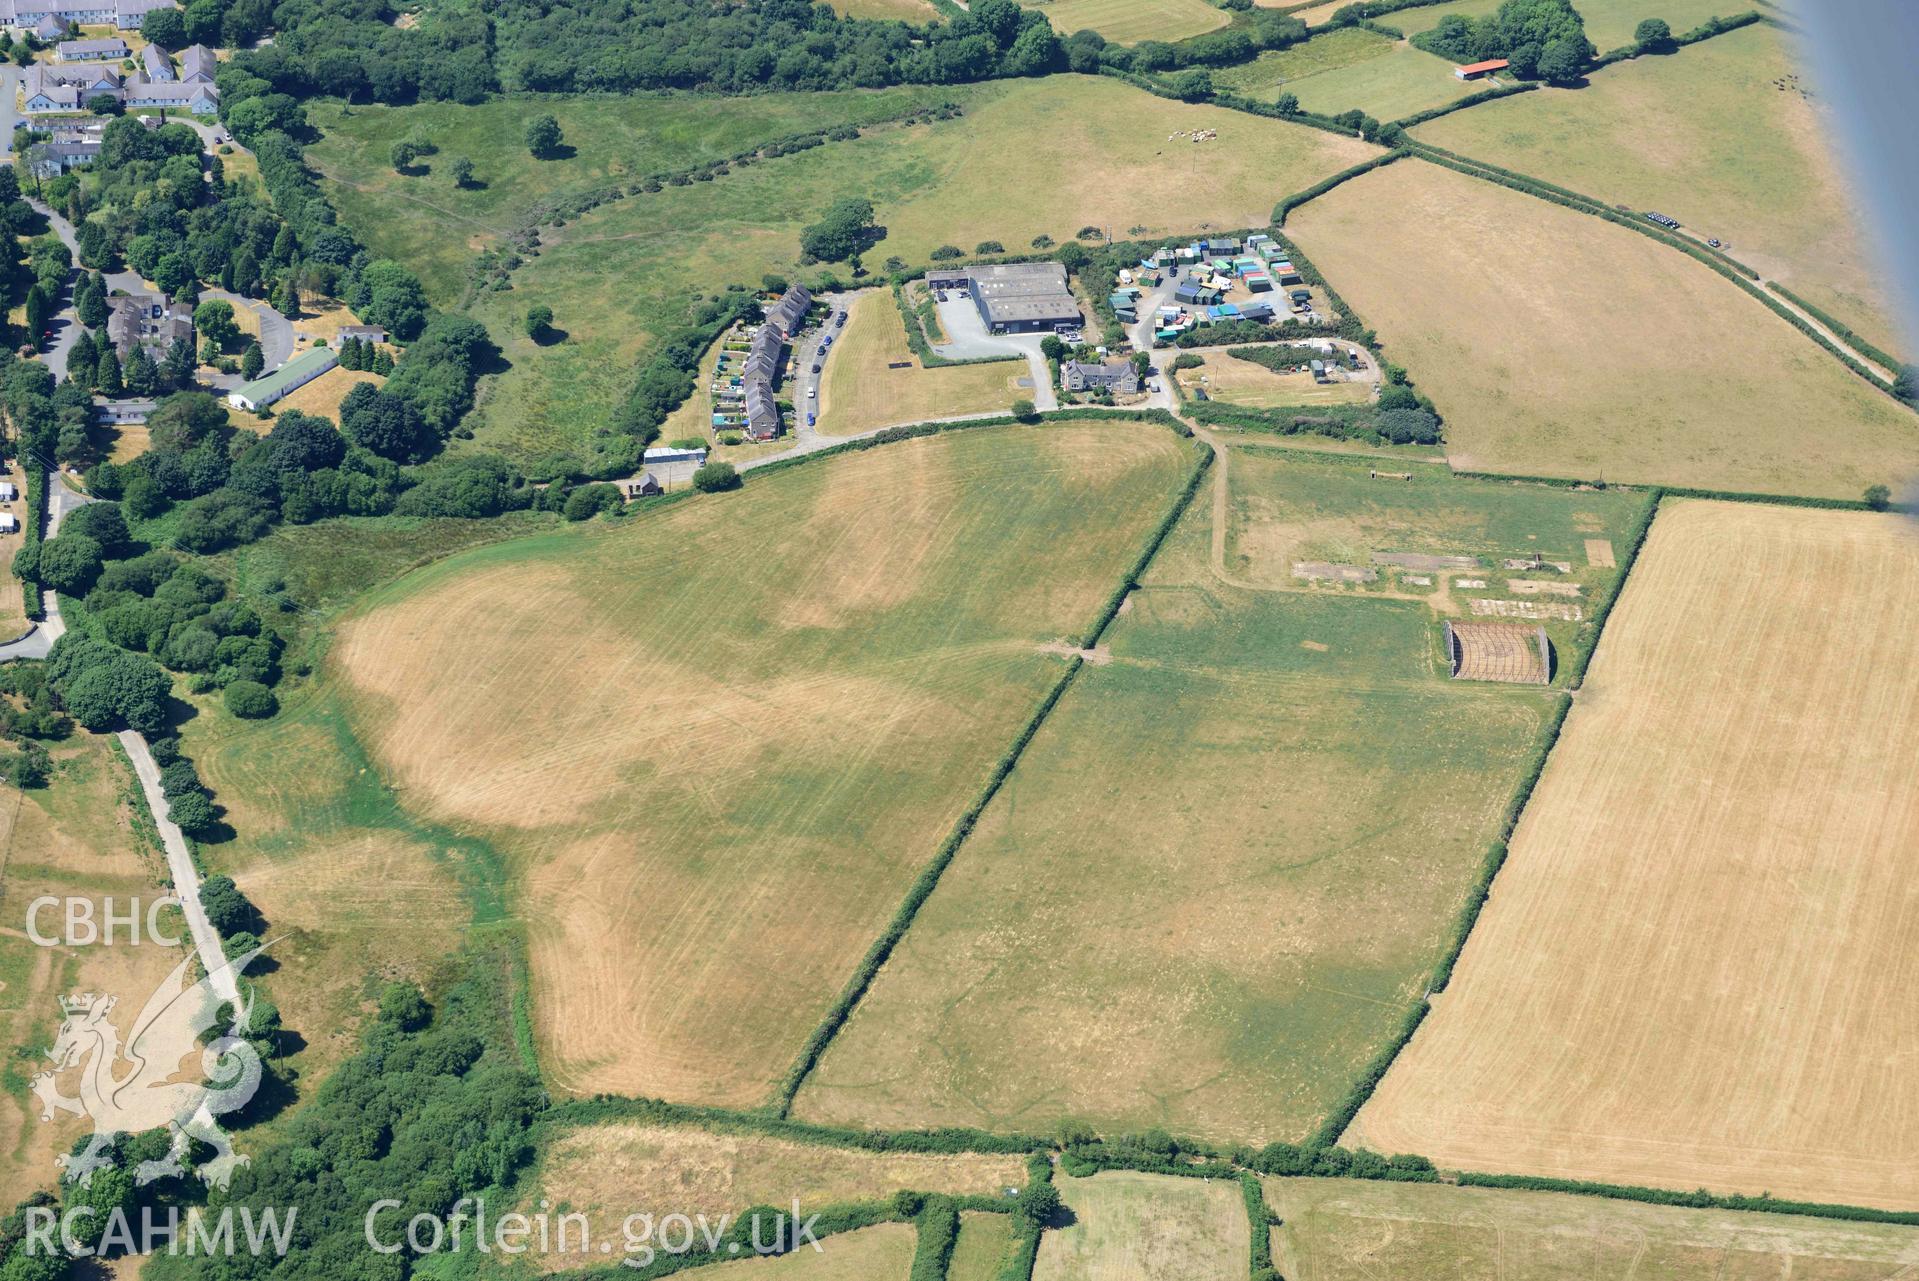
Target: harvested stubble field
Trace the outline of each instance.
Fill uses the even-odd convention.
[[[631,1122],[610,1122],[565,1130],[543,1148],[537,1188],[529,1190],[521,1210],[532,1214],[536,1199],[588,1215],[594,1239],[617,1237],[622,1219],[634,1213],[736,1216],[757,1205],[788,1206],[796,1198],[807,1213],[830,1205],[884,1200],[899,1190],[987,1196],[1027,1183],[1023,1157],[869,1152],[802,1143],[749,1134],[716,1133],[694,1128]],[[556,1255],[547,1270],[563,1269],[569,1261]],[[982,1219],[1007,1222],[1005,1215],[980,1215]]]
[[[1877,391],[1711,268],[1629,229],[1415,159],[1376,170],[1300,208],[1288,230],[1410,368],[1445,416],[1450,460],[1465,469],[1856,499],[1870,483],[1899,484],[1919,471],[1919,417]],[[1684,324],[1684,342],[1648,342],[1647,325]]]
[[[332,656],[341,685],[353,694],[361,736],[410,810],[487,837],[510,857],[530,936],[536,1017],[548,1081],[563,1089],[620,1091],[730,1104],[760,1104],[1014,734],[1062,670],[1043,647],[1086,626],[1187,471],[1190,455],[1164,427],[1121,423],[959,431],[754,478],[744,493],[666,504],[614,528],[572,529],[451,558],[374,595],[342,631]]]
[[[1084,1179],[1059,1175],[1055,1181],[1075,1222],[1043,1236],[1033,1281],[1215,1281],[1244,1273],[1250,1248],[1250,1231],[1239,1185],[1232,1180],[1205,1180],[1109,1170]]]
[[[1209,566],[1212,503],[1201,495],[1110,632],[1110,661],[1089,663],[1054,711],[797,1099],[796,1114],[812,1119],[891,1126],[958,1124],[1041,1132],[1065,1117],[1115,1131],[1157,1126],[1225,1141],[1299,1140],[1321,1122],[1422,992],[1551,704],[1540,693],[1451,685],[1440,665],[1433,616],[1424,603],[1244,589],[1221,582]]]
[[[1547,180],[1605,201],[1674,215],[1698,235],[1726,240],[1734,256],[1842,320],[1882,348],[1905,352],[1880,283],[1881,272],[1863,216],[1832,151],[1833,128],[1812,91],[1794,72],[1780,33],[1761,23],[1687,48],[1672,57],[1647,57],[1606,68],[1581,90],[1546,90],[1460,112],[1418,127],[1420,140]]]
[[[728,283],[756,285],[767,271],[800,279],[799,232],[835,199],[851,194],[871,199],[887,236],[864,255],[869,270],[893,255],[917,266],[946,243],[968,251],[989,239],[1021,252],[1042,232],[1063,243],[1086,224],[1110,228],[1115,236],[1265,224],[1278,192],[1297,189],[1377,153],[1373,146],[1302,126],[1158,98],[1108,78],[1064,75],[973,88],[965,117],[891,130],[734,171],[723,177],[605,206],[546,236],[541,254],[516,273],[514,290],[483,295],[473,306],[512,368],[484,382],[475,426],[478,442],[520,456],[583,448],[630,388],[637,361],[662,331],[684,321],[696,296],[711,296]],[[550,304],[568,340],[543,347],[524,336],[520,319],[533,303]],[[1219,137],[1198,145],[1168,135],[1210,127]],[[1078,163],[1087,154],[1105,158],[1098,167]]]
[[[1919,1202],[1919,1114],[1908,1088],[1919,1032],[1902,1012],[1919,973],[1919,808],[1911,782],[1919,775],[1919,598],[1896,587],[1919,576],[1919,537],[1901,517],[1677,501],[1659,514],[1451,986],[1346,1136],[1355,1145],[1425,1153],[1443,1165],[1909,1209]]]
[[[43,1124],[40,1101],[30,1093],[30,1077],[50,1066],[44,1055],[61,1025],[60,997],[91,991],[118,998],[111,1022],[126,1036],[148,996],[184,957],[182,950],[148,941],[128,946],[122,934],[113,946],[40,947],[26,933],[29,904],[43,896],[84,898],[92,903],[95,921],[103,923],[108,908],[123,915],[137,898],[143,907],[167,891],[156,877],[160,859],[133,826],[131,773],[114,753],[109,739],[77,730],[69,740],[49,745],[57,768],[47,788],[30,790],[0,789],[0,905],[7,917],[0,935],[0,1198],[13,1205],[35,1190],[53,1188],[59,1175],[54,1158],[91,1130],[88,1118],[62,1114]],[[63,933],[61,906],[41,912],[36,925],[46,935]],[[161,916],[162,932],[184,932],[177,912]],[[77,1076],[63,1075],[60,1083],[72,1093]]]
[[[1817,1278],[1821,1281],[1878,1281],[1907,1276],[1919,1261],[1919,1230],[1902,1226],[1824,1221],[1802,1217],[1668,1207],[1539,1192],[1339,1180],[1265,1179],[1268,1205],[1284,1222],[1272,1232],[1275,1266],[1290,1281],[1374,1281],[1378,1278],[1522,1277],[1532,1281],[1756,1281],[1768,1278]]]
[[[1147,41],[1175,41],[1224,27],[1230,20],[1230,14],[1204,0],[1044,0],[1036,5],[1062,37],[1084,29],[1094,29],[1110,42],[1129,45]]]
[[[904,322],[890,291],[876,288],[854,301],[846,326],[826,359],[819,400],[820,433],[836,437],[857,435],[878,428],[977,413],[1005,413],[1015,399],[1033,397],[1033,391],[1017,387],[1017,379],[1029,377],[1030,365],[1021,359],[974,365],[923,368],[908,346]],[[910,368],[890,367],[902,363]]]

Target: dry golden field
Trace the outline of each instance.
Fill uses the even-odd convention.
[[[991,1196],[1027,1182],[1023,1157],[1009,1156],[882,1153],[633,1121],[600,1124],[565,1130],[544,1148],[537,1191],[527,1195],[588,1215],[594,1238],[617,1233],[622,1219],[633,1213],[707,1215],[711,1220],[762,1205],[785,1207],[796,1197],[807,1212],[841,1203],[883,1200],[898,1190]],[[553,1258],[552,1268],[567,1266],[564,1257]]]
[[[1901,1208],[1919,1205],[1919,1109],[1909,1085],[1919,1043],[1908,996],[1919,979],[1919,719],[1919,593],[1919,536],[1902,517],[1675,501],[1659,514],[1454,979],[1345,1138],[1355,1146],[1426,1153],[1442,1165]]]
[[[1272,1230],[1275,1266],[1288,1281],[1377,1281],[1381,1278],[1523,1278],[1527,1281],[1742,1281],[1809,1277],[1824,1281],[1882,1281],[1909,1276],[1919,1260],[1919,1230],[1905,1226],[1836,1222],[1803,1217],[1659,1206],[1553,1193],[1341,1180],[1271,1178],[1264,1180],[1268,1206],[1283,1222]]]
[[[382,376],[369,371],[351,370],[337,366],[324,374],[299,388],[276,404],[276,413],[291,410],[326,417],[338,426],[341,402],[355,385],[364,382],[379,386],[386,382]]]
[[[1044,1235],[1033,1275],[1035,1281],[1214,1281],[1244,1273],[1250,1247],[1250,1230],[1239,1186],[1235,1181],[1195,1179],[1109,1170],[1086,1178],[1055,1177],[1064,1203],[1073,1213],[1074,1223]]]
[[[1034,391],[1017,387],[1016,380],[1030,376],[1029,362],[1019,359],[985,364],[923,368],[909,348],[903,319],[889,289],[867,291],[853,303],[845,329],[826,359],[819,401],[820,433],[831,436],[852,436],[881,427],[977,413],[1005,413],[1015,399],[1032,398]],[[798,405],[797,413],[804,414],[809,406]],[[889,368],[904,362],[911,368]]]
[[[1187,471],[1190,455],[1163,427],[1119,422],[1058,428],[971,429],[750,479],[743,492],[673,503],[618,525],[566,530],[457,556],[382,590],[341,631],[332,656],[357,708],[358,733],[409,811],[485,837],[507,857],[530,934],[536,1017],[548,1081],[565,1090],[612,1090],[738,1104],[761,1103],[1018,727],[1062,671],[1047,646],[1086,627]]]
[[[1897,486],[1919,473],[1919,417],[1872,388],[1755,300],[1702,264],[1628,229],[1414,159],[1377,170],[1302,207],[1288,224],[1304,249],[1381,336],[1394,359],[1413,369],[1446,418],[1449,457],[1461,469],[1852,498],[1873,483]]]
[[[184,957],[182,950],[153,943],[48,947],[33,944],[26,931],[29,904],[41,896],[84,897],[93,903],[97,921],[109,908],[124,914],[133,898],[145,904],[166,892],[157,878],[159,857],[134,830],[128,803],[132,776],[106,738],[77,730],[69,740],[49,745],[57,770],[47,787],[28,791],[0,787],[0,909],[6,921],[0,935],[0,1084],[0,1198],[15,1204],[32,1190],[53,1187],[59,1174],[53,1159],[91,1129],[86,1118],[65,1114],[43,1124],[40,1103],[26,1089],[31,1076],[49,1066],[43,1055],[62,1021],[58,998],[85,990],[118,998],[111,1022],[127,1035],[146,998]],[[61,933],[60,908],[41,913],[36,925],[44,935]],[[182,930],[177,912],[163,919],[163,930]],[[71,1073],[60,1080],[70,1093],[75,1083]]]
[[[822,1239],[818,1250],[808,1247],[777,1257],[723,1263],[701,1271],[702,1281],[907,1281],[917,1240],[912,1225],[887,1223],[849,1233],[836,1234]]]
[[[1205,365],[1179,371],[1175,376],[1190,395],[1192,388],[1203,388],[1211,398],[1228,404],[1256,408],[1362,403],[1372,399],[1373,383],[1357,380],[1318,384],[1310,373],[1279,373],[1255,362],[1232,357],[1222,350],[1204,352]]]
[[[1443,117],[1417,128],[1421,140],[1571,188],[1606,202],[1657,210],[1680,219],[1696,236],[1722,238],[1734,256],[1847,323],[1869,340],[1900,355],[1912,349],[1898,334],[1881,280],[1883,272],[1856,198],[1837,160],[1833,126],[1816,91],[1796,74],[1789,36],[1761,23],[1687,48],[1680,56],[1641,58],[1607,68],[1580,90],[1550,89]]]

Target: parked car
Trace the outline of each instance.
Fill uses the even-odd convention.
[[[809,387],[808,392],[808,398],[813,399],[817,398],[818,391],[817,387]]]
[[[807,416],[807,425],[810,427],[816,425],[816,414],[809,412]]]
[[[847,320],[848,313],[844,312],[840,312],[835,316],[835,328],[843,328]]]

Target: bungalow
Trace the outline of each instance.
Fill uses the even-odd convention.
[[[56,58],[61,64],[88,61],[117,61],[129,56],[129,48],[124,40],[116,37],[110,38],[76,40],[59,42],[56,47]]]
[[[156,401],[148,399],[109,400],[103,397],[95,397],[93,401],[93,416],[96,424],[117,426],[142,424],[146,423],[156,407]]]
[[[229,392],[226,400],[234,407],[258,412],[301,387],[313,381],[338,365],[338,355],[330,348],[320,346],[310,348],[292,359],[275,371]]]
[[[181,51],[181,81],[189,83],[213,83],[217,62],[212,51],[204,45],[194,44]]]
[[[1140,388],[1138,372],[1130,361],[1114,364],[1086,363],[1070,360],[1063,363],[1061,369],[1061,382],[1064,389],[1070,392],[1084,392],[1102,387],[1119,394],[1136,394]]]
[[[175,77],[170,58],[165,51],[155,44],[148,44],[142,49],[141,58],[147,79],[154,82],[173,81]]]
[[[341,326],[336,336],[336,343],[343,343],[349,340],[357,340],[362,342],[383,343],[387,341],[387,332],[382,326],[372,325],[357,324]]]
[[[658,446],[644,449],[643,462],[648,468],[675,463],[690,463],[697,467],[705,462],[708,451],[704,447],[682,448],[667,446]]]
[[[1463,80],[1471,80],[1490,75],[1495,72],[1507,69],[1510,61],[1504,59],[1492,59],[1456,67],[1454,71],[1456,78]]]

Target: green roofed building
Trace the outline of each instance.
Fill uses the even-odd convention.
[[[337,353],[326,347],[317,347],[297,356],[273,372],[229,392],[227,400],[233,407],[255,411],[262,410],[338,365]]]

